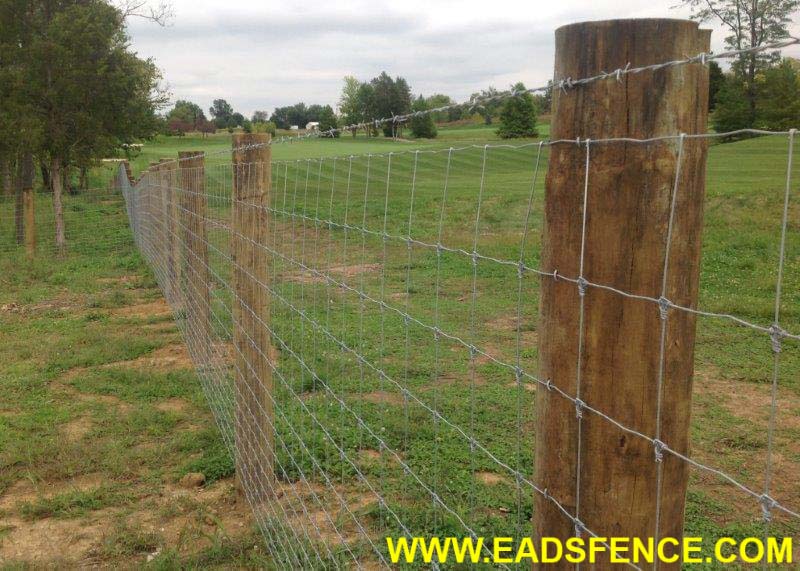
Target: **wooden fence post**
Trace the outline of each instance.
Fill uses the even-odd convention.
[[[207,200],[205,188],[204,153],[195,151],[179,152],[180,199],[181,223],[183,230],[183,240],[185,267],[183,273],[187,327],[190,332],[190,336],[197,344],[195,351],[202,359],[210,343],[210,328],[211,322],[209,289],[210,285],[207,229],[206,225],[207,211]]]
[[[37,244],[36,235],[34,182],[35,180],[33,157],[30,153],[25,153],[21,159],[19,173],[21,188],[23,220],[23,231],[25,248],[27,257],[31,258],[35,257]]]
[[[164,269],[165,291],[167,301],[175,312],[179,306],[179,286],[177,280],[178,273],[176,268],[178,261],[175,255],[177,243],[175,214],[176,210],[174,192],[174,186],[172,182],[171,170],[174,165],[174,159],[163,158],[159,160],[158,173],[158,184],[160,189],[162,212],[162,228],[164,240],[162,246],[162,261]]]
[[[678,139],[642,144],[623,142],[587,143],[587,139],[626,137],[640,139],[666,135],[705,133],[707,118],[708,71],[702,64],[693,64],[628,75],[553,92],[552,140],[576,140],[551,146],[545,193],[542,270],[575,279],[582,277],[590,284],[580,287],[572,280],[542,278],[539,340],[541,377],[594,409],[685,454],[688,446],[696,316],[674,309],[666,311],[666,362],[663,374],[660,437],[657,418],[662,317],[658,303],[631,298],[590,285],[599,284],[658,299],[662,294],[662,279],[673,188],[677,191],[664,297],[676,304],[695,308],[698,294],[706,149],[704,139]],[[540,390],[537,397],[536,483],[588,529],[603,536],[657,538],[682,536],[689,465],[668,453],[663,453],[660,516],[656,517],[658,467],[656,446],[626,432],[554,391]],[[691,21],[646,19],[577,23],[556,30],[555,79],[590,77],[606,70],[664,62],[709,50],[710,33]],[[534,503],[534,537],[553,536],[567,539],[582,530],[547,498],[537,494]],[[578,351],[583,289],[583,343]],[[680,562],[661,565],[661,569],[680,569]],[[548,568],[573,569],[566,561]],[[608,569],[613,566],[606,560],[593,568]]]
[[[272,488],[273,474],[273,423],[272,405],[273,383],[269,360],[270,336],[267,328],[269,324],[268,265],[268,254],[261,246],[267,244],[269,218],[267,214],[271,181],[271,148],[268,134],[235,134],[233,138],[233,181],[231,243],[231,253],[233,261],[234,309],[234,340],[236,352],[236,453],[237,479],[240,491],[247,488],[251,498],[264,499]]]

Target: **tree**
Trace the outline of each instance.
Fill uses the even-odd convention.
[[[238,112],[233,112],[229,118],[227,127],[234,128],[243,127],[245,120],[244,116]]]
[[[152,60],[142,60],[129,50],[122,12],[101,0],[34,0],[27,3],[26,9],[12,14],[23,34],[15,40],[23,48],[16,63],[22,71],[23,81],[17,96],[28,100],[33,119],[43,134],[35,153],[47,167],[53,193],[56,245],[61,253],[66,247],[62,197],[67,172],[74,165],[82,165],[121,146],[153,135],[158,129],[157,112],[167,101],[159,87],[160,75]]]
[[[339,137],[340,133],[338,130],[338,124],[336,116],[331,106],[326,104],[322,108],[318,117],[319,125],[319,129],[322,136],[327,137]]]
[[[498,90],[491,86],[479,93],[474,93],[470,98],[474,110],[483,117],[485,125],[491,125],[493,118],[497,113],[501,106],[501,102],[495,98],[499,93]]]
[[[500,120],[501,124],[497,132],[501,138],[512,138],[533,137],[537,135],[536,126],[536,107],[532,95],[525,91],[525,86],[520,82],[513,86],[512,90],[521,94],[507,98],[500,114]]]
[[[725,80],[717,93],[715,110],[711,121],[715,130],[720,133],[733,131],[752,127],[753,121],[750,111],[749,102],[746,89],[743,82],[740,78],[732,76],[726,76]]]
[[[353,76],[348,76],[344,77],[344,83],[338,106],[343,125],[350,125],[357,124],[363,121],[362,109],[359,104],[359,96],[361,85],[359,81]],[[356,135],[356,129],[350,129],[354,138]]]
[[[456,102],[447,95],[441,94],[435,94],[425,99],[425,104],[427,109],[431,109],[452,105]],[[441,111],[432,113],[432,118],[434,122],[439,123],[457,119],[451,119],[451,110]],[[414,108],[420,104],[416,100],[412,106],[412,110],[418,110]]]
[[[202,133],[204,138],[209,134],[213,134],[216,133],[217,128],[215,123],[206,119],[203,119],[198,123],[197,130]]]
[[[268,133],[274,137],[277,131],[277,127],[274,122],[267,121],[262,122],[253,122],[253,131],[257,133]]]
[[[538,113],[543,114],[551,113],[552,101],[552,96],[553,84],[552,80],[548,80],[547,86],[545,91],[540,93],[532,94]]]
[[[800,76],[790,60],[786,59],[779,65],[766,70],[758,83],[758,90],[756,123],[758,127],[773,130],[786,130],[797,127],[800,123]]]
[[[709,96],[708,105],[709,111],[713,111],[716,107],[717,95],[725,81],[725,76],[721,68],[717,62],[713,60],[709,62]]]
[[[739,50],[763,46],[788,37],[788,26],[792,21],[792,16],[800,6],[800,0],[682,0],[682,4],[692,8],[694,18],[700,21],[714,21],[722,25],[730,34],[724,39],[728,48]],[[733,66],[735,74],[743,80],[746,93],[751,122],[755,118],[757,93],[756,86],[756,77],[759,72],[779,58],[779,53],[744,53]]]
[[[400,77],[393,79],[384,71],[378,77],[371,79],[370,84],[373,91],[374,119],[381,119],[409,113],[411,109],[411,94],[409,85],[404,78]],[[382,129],[386,137],[391,137],[399,135],[402,126],[385,121],[382,125]]]
[[[375,125],[369,122],[378,117],[375,91],[373,86],[369,83],[364,83],[359,86],[357,97],[357,103],[361,119],[359,123],[370,123],[365,127],[365,131],[368,136],[374,136],[378,134]]]
[[[167,121],[175,119],[190,125],[190,130],[198,130],[201,121],[206,121],[205,114],[200,106],[194,103],[184,100],[177,100],[172,110],[167,113]]]
[[[413,138],[426,138],[431,139],[437,137],[437,131],[432,113],[426,113],[421,115],[412,117],[410,127]],[[420,95],[414,102],[412,106],[412,111],[417,112],[427,111],[430,108],[427,100]]]
[[[167,125],[168,133],[171,135],[183,136],[195,127],[189,122],[179,118],[173,118],[168,120]]]
[[[251,118],[252,123],[266,123],[269,119],[269,113],[266,111],[255,111]]]
[[[209,110],[210,114],[212,117],[218,128],[225,128],[229,126],[230,119],[234,112],[233,108],[225,99],[215,99],[212,103],[212,105]]]

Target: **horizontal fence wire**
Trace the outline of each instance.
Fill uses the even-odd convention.
[[[62,198],[67,252],[82,253],[110,254],[130,251],[133,244],[133,235],[127,223],[124,198],[119,190],[104,188],[93,188],[71,193],[65,192]],[[24,216],[22,200],[11,194],[0,194],[0,255],[13,256],[24,252]],[[36,249],[38,254],[52,255],[57,253],[52,192],[36,191],[34,195],[34,210]]]
[[[795,191],[794,130],[712,148],[708,178],[707,221],[699,306],[686,307],[667,298],[665,285],[655,291],[628,291],[579,272],[573,275],[540,265],[544,188],[549,150],[553,144],[571,144],[585,152],[584,208],[573,216],[584,225],[582,255],[604,245],[586,241],[586,203],[592,186],[592,151],[607,145],[638,145],[644,158],[666,146],[680,158],[685,144],[703,144],[724,134],[629,139],[560,141],[230,164],[164,163],[131,185],[123,168],[119,177],[134,238],[172,308],[268,548],[277,563],[293,568],[391,568],[384,537],[432,535],[530,537],[534,494],[553,504],[579,533],[604,538],[614,530],[590,528],[580,518],[580,507],[593,501],[581,496],[576,507],[537,485],[533,467],[536,399],[545,396],[569,401],[579,421],[589,415],[650,447],[659,475],[667,454],[692,470],[691,488],[736,497],[743,513],[768,525],[796,525],[800,516],[797,494],[787,482],[797,478],[797,464],[785,460],[793,384],[800,366],[797,350],[800,336],[797,210],[790,199]],[[694,450],[687,451],[662,437],[660,416],[654,430],[622,420],[576,393],[567,392],[538,374],[538,312],[542,280],[560,281],[580,291],[581,306],[591,307],[595,290],[641,304],[660,317],[660,343],[651,348],[662,364],[654,397],[660,415],[668,320],[680,312],[698,318]],[[745,387],[764,410],[747,428],[765,435],[763,444],[736,449],[731,458],[717,454],[729,436],[713,421],[712,412],[733,387]],[[667,273],[679,176],[676,172],[669,223],[661,230],[666,255],[650,262]],[[730,250],[757,255],[743,264],[723,257]],[[582,326],[568,333],[584,354]]]

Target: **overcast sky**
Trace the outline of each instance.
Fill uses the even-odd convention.
[[[154,58],[161,69],[174,99],[189,99],[207,109],[213,99],[222,97],[247,116],[257,109],[269,110],[299,101],[336,105],[345,74],[368,80],[383,71],[407,78],[415,94],[446,93],[460,102],[487,85],[504,88],[519,80],[529,87],[544,85],[552,76],[555,28],[564,24],[587,20],[642,17],[688,17],[687,9],[671,9],[680,0],[535,0],[351,0],[305,0],[298,2],[263,0],[172,0],[175,16],[167,28],[136,19],[129,24],[134,48],[142,56]],[[719,29],[712,36],[712,49],[721,50],[724,34]],[[800,50],[786,52],[798,56]]]

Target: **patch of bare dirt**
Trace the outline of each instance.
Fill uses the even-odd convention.
[[[510,482],[504,477],[498,474],[492,472],[484,471],[478,471],[474,474],[476,479],[484,484],[489,485],[497,485],[502,483],[506,484]]]
[[[156,350],[149,354],[133,360],[109,363],[102,366],[107,368],[112,367],[116,368],[120,367],[146,369],[160,371],[165,371],[183,369],[192,369],[194,365],[184,344],[169,345]]]
[[[135,305],[118,308],[114,309],[111,313],[113,316],[120,317],[140,319],[145,319],[160,316],[171,315],[172,311],[164,299],[161,298],[156,301]]]
[[[63,436],[67,441],[72,443],[77,442],[84,438],[90,431],[93,425],[91,419],[87,416],[81,416],[61,426],[60,431]]]
[[[184,400],[180,398],[172,398],[156,403],[154,407],[163,412],[181,413],[185,412],[188,408],[188,403]]]
[[[704,366],[695,371],[693,417],[702,418],[706,413],[710,402],[722,407],[732,416],[742,421],[756,437],[764,437],[768,428],[772,399],[771,385],[726,379],[712,367]],[[772,458],[772,496],[783,505],[795,508],[800,504],[800,487],[796,484],[800,473],[800,443],[795,436],[800,428],[800,396],[779,385],[777,396],[777,411]],[[742,473],[732,475],[753,489],[763,488],[763,475],[768,453],[766,446],[744,450],[728,449],[724,452],[756,476],[745,477]],[[732,488],[712,474],[698,470],[695,475],[696,485],[709,495],[730,504]],[[703,448],[697,444],[692,455],[707,465],[720,467],[720,450]],[[736,511],[729,517],[739,519],[744,514],[760,517],[760,506],[755,502],[737,502]]]
[[[342,279],[351,278],[362,274],[376,271],[381,268],[381,264],[358,264],[354,265],[345,265],[333,266],[325,270],[319,272],[323,274],[330,273],[336,276],[337,281],[342,281]],[[314,272],[306,271],[289,275],[286,279],[299,283],[311,284],[312,283],[323,283],[326,281],[325,276]]]
[[[364,394],[359,397],[365,400],[377,404],[404,405],[405,400],[401,394],[384,391],[373,391],[373,392]]]
[[[73,296],[63,295],[52,300],[48,300],[26,305],[20,304],[14,302],[0,306],[0,314],[17,314],[23,316],[27,316],[56,311],[65,312],[75,312],[83,308],[83,300]]]

